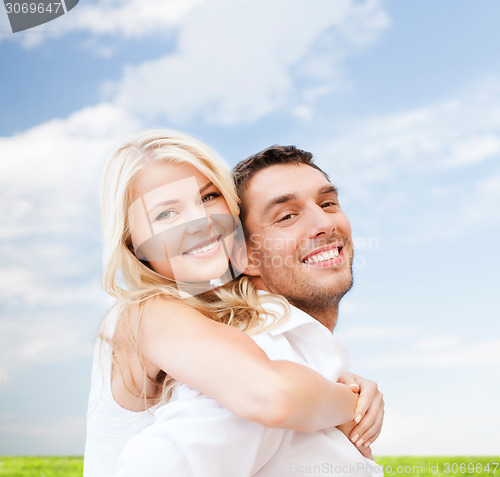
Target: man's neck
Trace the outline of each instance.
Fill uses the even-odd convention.
[[[308,314],[331,331],[333,333],[338,317],[338,308],[339,310],[338,302],[334,303],[330,303],[324,306],[311,306],[310,304],[300,303],[296,303],[285,296],[285,297],[290,303]],[[275,291],[269,289],[261,278],[262,277],[253,277],[252,281],[254,285],[258,290],[262,290],[271,293],[282,295]]]
[[[327,328],[333,333],[334,328],[335,328],[338,316],[338,303],[329,305],[326,309],[319,310],[303,309],[306,308],[293,304],[298,308],[307,313]]]

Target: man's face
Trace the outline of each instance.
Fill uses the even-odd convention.
[[[246,273],[255,276],[257,287],[286,297],[292,304],[304,309],[328,306],[339,301],[352,285],[352,268],[353,252],[350,223],[340,207],[336,190],[321,172],[305,164],[281,164],[268,167],[256,173],[249,182],[243,198],[247,211],[244,226],[248,240],[249,266]]]

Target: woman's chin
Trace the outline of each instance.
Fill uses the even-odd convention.
[[[196,281],[189,280],[178,280],[177,283],[178,288],[182,290],[191,294],[200,294],[223,285],[233,279],[233,276],[229,268],[225,268],[227,269],[222,273],[218,273],[216,274],[212,273],[202,277],[198,276]]]

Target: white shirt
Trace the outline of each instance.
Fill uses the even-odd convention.
[[[86,438],[83,477],[110,477],[115,468],[119,456],[127,442],[145,428],[153,424],[156,406],[141,412],[135,412],[123,408],[114,400],[111,389],[112,350],[109,344],[98,338],[95,345],[92,370],[91,387],[88,405]],[[106,334],[109,338],[113,335],[119,315],[115,309],[110,312]]]
[[[372,461],[362,456],[354,445],[342,432],[335,428],[314,432],[302,432],[267,427],[240,418],[221,406],[215,401],[184,385],[177,387],[176,400],[161,407],[156,411],[154,424],[143,431],[128,443],[120,457],[115,477],[279,477],[303,475],[325,475],[340,474],[351,477],[383,476],[382,468]],[[273,359],[285,359],[306,365],[335,382],[339,374],[347,368],[347,353],[345,347],[334,334],[313,318],[295,307],[291,307],[291,315],[285,323],[253,337],[257,344]],[[266,310],[276,306],[265,304]]]

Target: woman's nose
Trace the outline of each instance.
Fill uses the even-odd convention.
[[[184,224],[185,232],[189,234],[195,234],[201,231],[203,231],[210,227],[210,217],[207,213],[206,208],[203,205],[199,206],[194,206],[190,208],[189,212],[186,216],[186,221]]]

